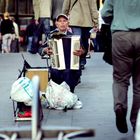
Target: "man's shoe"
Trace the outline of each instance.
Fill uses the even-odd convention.
[[[127,133],[128,131],[128,129],[126,119],[126,109],[122,108],[122,105],[120,105],[115,112],[116,114],[116,125],[118,130],[122,133]]]
[[[135,133],[136,128],[134,126],[133,129],[133,133]]]

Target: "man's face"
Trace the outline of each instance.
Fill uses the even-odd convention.
[[[60,30],[58,31],[65,32],[66,32],[69,24],[68,20],[63,17],[61,17],[57,20],[59,21],[56,21],[56,27]]]

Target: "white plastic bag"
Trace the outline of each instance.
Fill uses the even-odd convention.
[[[33,93],[32,82],[29,78],[25,77],[21,77],[12,84],[11,91],[10,95],[12,100],[19,102],[23,102],[27,105],[31,105],[33,96]]]
[[[50,81],[47,87],[46,92],[46,97],[49,107],[55,109],[60,109],[71,108],[75,105],[78,100],[78,99],[77,95],[76,95],[69,91],[68,85],[64,82],[63,83],[59,85],[51,80]]]

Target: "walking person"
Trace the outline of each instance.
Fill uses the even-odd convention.
[[[14,17],[10,17],[11,21],[12,20],[14,28],[14,31],[11,44],[11,52],[19,52],[19,29],[18,25],[15,21],[15,18]]]
[[[86,62],[86,56],[88,51],[89,43],[88,41],[90,37],[90,35],[89,31],[93,28],[93,29],[95,32],[98,28],[98,12],[97,7],[96,0],[64,0],[62,11],[65,14],[69,16],[69,20],[70,20],[69,26],[72,28],[72,32],[76,35],[80,35],[81,37],[82,43],[86,51],[86,53],[82,56],[81,61],[81,68],[84,69]]]
[[[1,23],[1,28],[2,42],[2,53],[9,53],[10,51],[10,47],[12,39],[12,35],[14,32],[14,28],[12,20],[10,20],[9,16],[10,18],[10,16],[8,12],[5,12],[4,14],[4,18]]]
[[[31,53],[37,53],[39,45],[40,45],[39,42],[42,37],[42,34],[45,34],[47,40],[48,35],[50,32],[50,22],[51,18],[52,4],[52,0],[33,0],[33,7],[34,11],[35,21],[38,26],[36,32],[34,34],[33,38],[33,42],[32,47],[34,47],[31,51]]]
[[[27,47],[26,51],[28,52],[32,52],[31,51],[32,47],[31,49],[32,45],[32,42],[35,31],[36,33],[37,25],[36,26],[35,21],[34,17],[29,21],[31,22],[27,25],[26,30],[26,35]]]
[[[105,0],[103,8],[101,12],[103,18],[105,22],[111,24],[112,38],[112,50],[113,72],[113,91],[114,105],[114,109],[116,117],[116,124],[117,128],[121,133],[125,133],[128,132],[127,120],[126,119],[128,107],[128,88],[130,84],[130,79],[132,76],[133,92],[132,105],[130,117],[130,121],[134,132],[135,132],[136,121],[139,108],[140,108],[140,16],[139,11],[140,5],[140,1],[138,0]]]

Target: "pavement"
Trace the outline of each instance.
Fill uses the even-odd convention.
[[[132,94],[132,90],[131,85],[129,90],[128,101],[129,106],[128,110],[127,119],[129,131],[125,134],[121,134],[116,128],[115,121],[115,116],[113,110],[112,86],[112,66],[104,62],[102,58],[103,53],[91,53],[91,58],[87,60],[87,64],[85,69],[82,73],[81,82],[76,88],[75,93],[83,104],[83,108],[75,110],[69,110],[65,112],[61,110],[50,110],[43,107],[44,119],[43,117],[42,126],[59,126],[72,127],[93,128],[95,131],[95,137],[89,138],[76,138],[76,140],[117,140],[134,140],[134,135],[130,123],[129,118],[131,106]],[[1,96],[0,101],[0,128],[9,127],[13,127],[13,126],[17,127],[30,126],[32,122],[25,122],[27,121],[19,122],[15,122],[14,119],[13,109],[12,102],[10,98],[10,92],[12,83],[17,79],[19,73],[19,69],[23,68],[23,61],[21,53],[11,53],[9,54],[0,54],[0,78],[1,76],[0,85],[0,92]],[[31,66],[40,67],[46,66],[46,59],[41,59],[39,55],[35,55],[23,52],[25,58]]]

